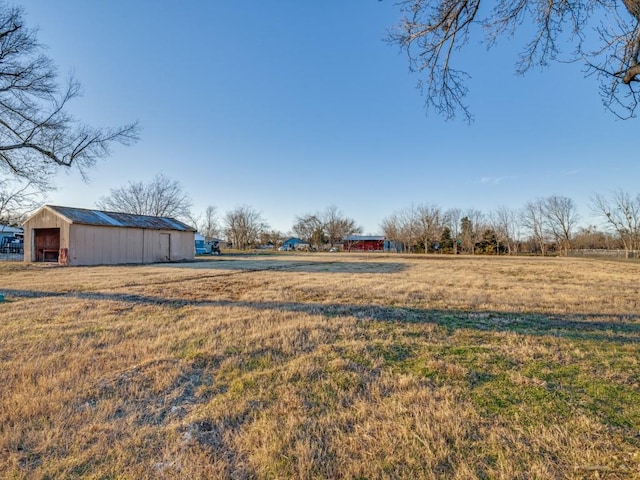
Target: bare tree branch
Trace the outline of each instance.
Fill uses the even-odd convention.
[[[296,217],[292,228],[294,233],[314,247],[320,248],[324,245],[332,245],[342,242],[343,238],[347,236],[362,233],[362,228],[358,226],[355,220],[347,217],[339,210],[337,206],[331,205],[322,212],[311,214],[307,214]]]
[[[606,226],[617,233],[622,243],[627,254],[633,250],[640,250],[640,194],[633,197],[626,192],[619,190],[612,194],[611,199],[599,194],[594,195],[591,199],[591,208],[593,212],[604,220]]]
[[[226,213],[224,219],[226,238],[232,243],[234,248],[244,250],[257,244],[261,233],[269,229],[268,225],[263,218],[261,214],[252,207],[247,205],[237,207]]]
[[[50,188],[52,174],[57,167],[77,167],[83,176],[99,159],[108,155],[114,142],[126,145],[134,143],[138,138],[139,126],[135,123],[113,128],[94,128],[79,122],[66,112],[68,103],[81,95],[80,83],[70,77],[63,89],[58,85],[56,69],[52,61],[41,53],[43,48],[37,41],[36,32],[24,26],[22,9],[0,2],[0,170],[14,177],[20,177],[43,189]]]
[[[560,248],[564,255],[568,255],[571,245],[573,234],[579,219],[577,208],[573,200],[567,197],[553,195],[543,200],[543,210],[546,226]]]
[[[43,194],[39,187],[31,182],[22,180],[6,180],[0,180],[0,224],[19,224],[32,212],[42,204]]]
[[[637,90],[632,86],[640,75],[639,59],[640,51],[640,0],[623,0],[621,4],[615,0],[499,0],[491,10],[480,10],[480,0],[405,0],[400,2],[403,18],[396,29],[387,37],[390,42],[399,46],[408,56],[410,70],[420,76],[419,87],[424,95],[427,110],[432,109],[449,120],[459,113],[469,122],[472,118],[466,102],[468,73],[453,66],[457,55],[467,44],[471,35],[485,41],[490,48],[502,36],[512,37],[523,25],[534,25],[533,39],[526,43],[517,61],[516,72],[523,74],[536,66],[544,67],[554,61],[583,61],[587,67],[587,74],[595,73],[600,81],[605,106],[622,119],[634,116],[639,99]],[[586,42],[590,37],[600,40],[602,47],[593,51],[586,49],[595,42]],[[567,45],[572,48],[568,53],[561,49]]]
[[[100,209],[134,214],[176,218],[190,223],[193,217],[191,213],[192,202],[189,195],[183,190],[178,181],[172,180],[161,174],[157,174],[149,183],[137,182],[129,182],[126,186],[110,189],[110,195],[99,199],[96,204]]]

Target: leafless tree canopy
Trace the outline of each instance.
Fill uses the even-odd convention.
[[[275,248],[281,246],[286,239],[284,234],[280,231],[276,229],[266,229],[260,233],[259,241],[260,245],[264,245],[266,246],[270,245]]]
[[[59,166],[77,166],[83,175],[98,159],[107,155],[113,142],[129,144],[137,140],[138,127],[136,123],[114,128],[95,128],[79,123],[65,111],[68,102],[80,95],[80,84],[71,77],[63,88],[59,85],[55,66],[51,60],[42,53],[43,48],[37,41],[36,32],[27,28],[22,21],[22,8],[12,7],[0,2],[0,172],[7,176],[22,178],[44,189],[51,187],[50,178],[54,169]]]
[[[261,233],[270,228],[263,218],[261,214],[252,207],[247,205],[237,207],[226,213],[224,218],[225,232],[228,241],[232,243],[234,248],[241,249],[246,249],[257,244]]]
[[[547,227],[556,242],[561,248],[562,253],[563,251],[566,256],[571,248],[571,240],[579,219],[577,208],[573,200],[567,197],[553,195],[544,199],[543,208]]]
[[[295,234],[312,245],[318,248],[325,244],[332,245],[341,242],[345,236],[358,234],[362,232],[362,228],[358,226],[355,220],[347,217],[339,210],[337,206],[331,205],[322,212],[297,216],[294,221],[293,230]]]
[[[413,204],[384,218],[380,227],[386,238],[402,245],[404,252],[414,252],[435,253],[441,251],[436,245],[451,253],[474,253],[517,254],[523,241],[522,236],[524,230],[529,236],[529,240],[535,244],[534,250],[544,255],[549,245],[557,251],[567,255],[572,247],[579,217],[575,203],[570,198],[554,195],[528,203],[520,211],[502,206],[487,215],[476,209],[463,210],[456,208],[444,210],[436,204]]]
[[[522,74],[535,66],[545,66],[552,60],[583,61],[589,72],[599,76],[604,104],[620,118],[633,117],[638,103],[638,93],[640,42],[640,0],[561,0],[536,1],[524,0],[498,0],[486,5],[478,0],[402,0],[403,20],[389,36],[390,42],[399,45],[408,55],[411,70],[419,74],[421,79],[419,85],[425,95],[427,109],[433,109],[448,119],[460,112],[470,121],[471,115],[465,100],[467,89],[465,82],[468,76],[463,67],[456,66],[456,55],[474,36],[484,37],[490,47],[502,36],[511,37],[522,25],[534,25],[534,35],[523,48],[517,63],[517,71]],[[561,46],[569,45],[570,51],[562,51]]]
[[[517,211],[504,206],[502,206],[489,214],[489,221],[491,228],[495,231],[497,239],[504,245],[505,245],[509,254],[516,254],[520,240],[519,219]]]
[[[449,229],[454,240],[459,237],[460,229],[460,221],[462,217],[462,210],[458,208],[449,208],[445,213],[444,220],[445,218],[445,226]],[[453,241],[453,253],[458,254],[458,246],[457,241]]]
[[[417,205],[413,204],[406,208],[395,212],[383,220],[380,226],[386,238],[403,246],[404,251],[408,252],[418,250],[428,253],[433,250],[433,245],[440,240],[444,227],[448,225],[448,212],[444,212],[440,206],[433,204],[423,204]]]
[[[483,236],[484,232],[488,227],[486,216],[482,211],[475,209],[469,209],[464,212],[464,216],[461,220],[461,226],[462,246],[465,251],[474,255],[476,244],[480,242]]]
[[[214,238],[218,238],[220,235],[220,230],[217,212],[217,207],[210,205],[206,209],[204,215],[204,219],[201,224],[199,229],[204,237],[205,235],[206,240],[210,240]]]
[[[544,255],[547,242],[547,232],[544,226],[545,224],[545,214],[544,199],[538,199],[538,200],[527,203],[522,210],[520,218],[522,226],[529,234],[531,238],[538,246],[542,255]]]
[[[318,214],[305,214],[307,215],[297,216],[294,221],[293,231],[298,237],[316,247],[319,247],[326,242],[326,238],[323,223]]]
[[[627,252],[634,250],[640,250],[640,193],[634,197],[628,193],[621,190],[619,190],[612,194],[610,198],[600,194],[595,195],[591,200],[591,207],[592,211],[603,219],[607,227],[617,233],[623,244],[624,248]]]
[[[428,253],[430,248],[440,239],[443,229],[446,224],[444,214],[440,206],[432,204],[424,204],[417,207],[418,218],[417,226],[417,230],[420,241],[424,247],[425,253]]]
[[[344,237],[351,235],[361,234],[363,230],[354,219],[346,217],[335,205],[331,205],[324,210],[323,217],[326,237],[329,244],[341,243]]]
[[[130,182],[125,186],[111,189],[109,196],[103,197],[95,203],[100,209],[115,211],[134,214],[176,218],[189,223],[192,221],[191,209],[192,203],[189,195],[183,190],[178,181],[172,180],[161,174],[157,174],[150,183],[136,182]]]
[[[17,225],[23,222],[29,214],[41,205],[43,197],[42,192],[29,181],[11,181],[6,179],[0,181],[0,225]]]
[[[547,243],[552,240],[557,244],[561,252],[567,255],[572,246],[572,239],[577,228],[579,219],[577,207],[573,200],[567,197],[554,195],[544,198],[540,198],[525,205],[520,214],[520,224],[529,234],[531,239],[536,243],[540,251],[544,256]]]

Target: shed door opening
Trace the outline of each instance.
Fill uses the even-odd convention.
[[[58,262],[60,243],[60,228],[47,228],[45,229],[34,229],[34,242],[35,262]]]
[[[160,253],[163,260],[170,261],[171,259],[171,249],[170,234],[160,233]]]

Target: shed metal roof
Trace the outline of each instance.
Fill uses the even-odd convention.
[[[101,226],[109,226],[163,230],[191,231],[195,231],[194,228],[173,218],[131,214],[118,212],[111,212],[70,207],[47,205],[44,206],[60,214],[72,223]]]
[[[291,243],[295,244],[302,243],[306,243],[306,242],[299,238],[295,237],[290,237],[284,242],[282,243],[287,244],[291,244]]]
[[[345,236],[342,241],[381,241],[385,240],[385,236],[369,236],[355,235],[351,235],[349,236]]]

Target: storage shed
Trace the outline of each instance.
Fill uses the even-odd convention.
[[[171,261],[191,260],[194,256],[194,237],[195,229],[173,218],[129,214],[49,205],[45,205],[33,214],[24,224],[24,260],[30,262],[56,262],[66,265],[141,264]]]

